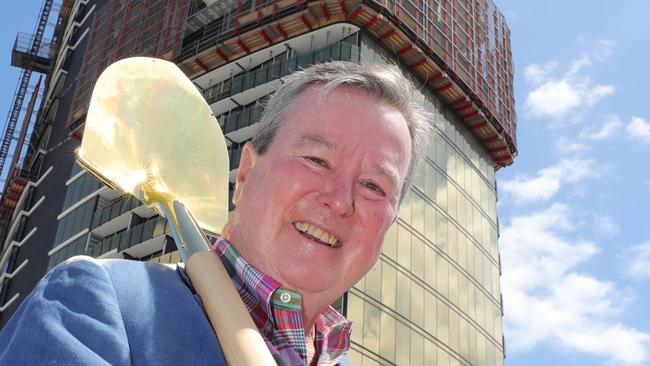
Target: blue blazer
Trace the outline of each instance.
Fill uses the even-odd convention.
[[[5,326],[0,335],[0,365],[204,365],[226,365],[215,334],[187,280],[182,272],[159,264],[119,260],[98,260],[88,257],[76,257],[57,266],[43,278]]]
[[[227,365],[218,340],[184,271],[155,263],[120,260],[99,260],[81,256],[72,258],[57,266],[42,279],[0,332],[0,365]],[[349,365],[349,361],[344,357],[338,365]]]

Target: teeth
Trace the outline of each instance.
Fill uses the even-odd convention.
[[[295,228],[300,231],[309,233],[310,235],[331,246],[336,247],[339,242],[337,238],[333,235],[313,225],[308,223],[297,222],[293,224]]]

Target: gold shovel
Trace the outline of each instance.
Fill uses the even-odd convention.
[[[78,155],[80,163],[96,177],[112,188],[133,195],[167,219],[181,258],[193,285],[201,299],[229,365],[276,365],[274,360],[246,309],[216,253],[210,250],[208,240],[203,230],[215,234],[220,232],[227,220],[229,163],[227,150],[222,132],[210,108],[192,82],[172,63],[159,59],[136,57],[121,60],[108,67],[100,76],[93,91],[82,142]]]

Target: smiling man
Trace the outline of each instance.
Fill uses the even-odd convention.
[[[397,217],[400,201],[408,189],[431,127],[422,109],[413,98],[413,87],[396,68],[340,62],[332,62],[311,67],[288,76],[269,102],[256,135],[243,149],[233,199],[236,208],[214,246],[256,325],[277,362],[283,365],[331,365],[344,362],[350,345],[351,324],[330,305],[370,270],[378,258],[386,231]],[[41,281],[0,334],[0,364],[64,364],[224,364],[216,338],[181,267],[175,271],[159,265],[127,261],[99,261],[89,258],[69,260],[56,267]]]
[[[349,346],[349,323],[329,306],[363,276],[378,259],[386,231],[397,217],[400,199],[410,183],[414,168],[420,158],[429,128],[423,113],[412,98],[412,87],[396,68],[337,62],[315,66],[290,75],[269,102],[258,133],[243,149],[233,199],[236,208],[216,247],[223,253],[231,246],[254,268],[274,280],[273,292],[278,285],[285,291],[285,299],[296,298],[296,313],[290,316],[292,321],[270,341],[286,351],[286,359],[295,364],[294,350],[303,362],[335,363]],[[256,321],[259,328],[264,329],[262,322]]]

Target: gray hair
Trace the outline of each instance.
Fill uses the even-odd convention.
[[[287,111],[291,108],[294,101],[302,91],[315,84],[323,85],[322,96],[342,86],[350,87],[363,90],[377,99],[397,108],[405,118],[410,135],[412,144],[411,148],[412,152],[406,178],[401,191],[400,202],[402,201],[412,182],[416,167],[422,158],[427,147],[428,137],[432,127],[429,121],[429,114],[425,112],[421,104],[414,98],[415,87],[399,70],[397,66],[393,65],[385,66],[338,61],[315,65],[300,71],[295,72],[284,78],[283,83],[268,101],[265,111],[259,123],[259,130],[251,141],[257,153],[261,155],[266,153],[273,141]]]

